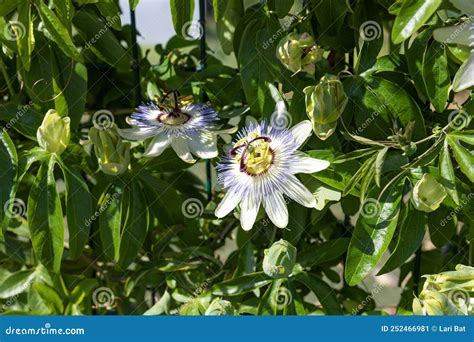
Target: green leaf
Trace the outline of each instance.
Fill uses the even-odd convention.
[[[59,18],[65,27],[68,29],[69,33],[73,32],[72,31],[72,20],[74,13],[74,7],[72,1],[73,0],[53,0],[54,6],[54,8]]]
[[[168,313],[170,305],[171,299],[171,297],[168,291],[165,291],[158,302],[157,302],[151,307],[146,311],[145,311],[143,315],[147,316],[152,315],[160,315],[164,313]]]
[[[30,64],[31,56],[34,46],[33,21],[31,17],[31,7],[29,1],[20,1],[18,8],[18,20],[19,24],[15,25],[12,25],[12,30],[15,31],[15,35],[17,43],[18,51],[19,56],[23,66],[27,72],[30,68]]]
[[[396,246],[389,258],[378,274],[381,275],[392,271],[401,266],[420,246],[425,234],[427,222],[427,218],[426,214],[420,212],[409,207],[408,206],[407,212],[402,222]]]
[[[424,56],[423,63],[423,78],[426,88],[428,97],[437,112],[443,112],[446,106],[448,100],[451,83],[450,75],[448,67],[448,61],[446,51],[439,42],[433,41],[428,48]]]
[[[36,274],[35,270],[22,270],[24,271],[19,271],[12,274],[4,280],[2,282],[0,285],[0,298],[5,299],[16,296],[21,293],[25,292],[30,286],[35,278],[37,274]]]
[[[289,12],[293,6],[294,2],[294,0],[278,0],[276,1],[275,2],[275,9],[277,14],[279,18],[282,18],[286,16]]]
[[[110,23],[111,27],[116,30],[120,30],[122,29],[122,25],[120,17],[120,9],[116,3],[112,1],[113,2],[99,2],[95,4],[98,8],[101,14],[105,19],[106,17],[107,22]],[[132,5],[133,9],[134,9],[136,5]]]
[[[50,310],[54,314],[62,314],[64,310],[64,304],[60,296],[55,289],[44,283],[40,282],[35,282],[33,286]]]
[[[375,181],[378,187],[382,186],[381,185],[381,179],[383,167],[385,159],[388,149],[388,147],[385,147],[378,152],[377,155],[375,162]]]
[[[176,34],[181,37],[186,37],[188,27],[187,26],[193,20],[194,10],[194,0],[170,0],[171,11],[173,24]]]
[[[76,13],[73,19],[73,23],[77,29],[80,35],[85,40],[85,49],[90,49],[100,59],[121,71],[126,71],[130,69],[132,60],[129,53],[120,43],[114,34],[108,27],[108,25],[104,18],[99,18],[92,10],[83,9],[83,10],[76,12]],[[98,32],[102,32],[99,37]]]
[[[120,236],[120,255],[117,263],[123,268],[126,268],[137,256],[144,242],[147,235],[149,224],[149,214],[143,191],[137,182],[133,181],[130,187],[126,189],[130,192],[129,197],[128,206],[124,222]]]
[[[129,0],[129,4],[131,9],[134,10],[135,10],[138,5],[140,1],[141,0]]]
[[[354,286],[366,277],[374,268],[388,247],[396,228],[399,214],[404,182],[404,178],[402,182],[393,184],[380,194],[378,200],[368,197],[362,205],[360,214],[357,221],[349,247],[345,272],[345,278],[349,285]]]
[[[441,183],[445,188],[449,195],[452,199],[456,205],[459,205],[459,196],[456,187],[456,179],[450,155],[448,141],[444,140],[443,148],[440,153],[439,160],[439,170],[441,178]]]
[[[73,42],[70,34],[68,30],[61,21],[55,14],[44,2],[40,1],[35,3],[38,9],[42,21],[47,31],[47,35],[45,31],[45,33],[48,37],[50,39],[57,43],[59,47],[66,55],[79,62],[83,62],[83,58],[76,47]]]
[[[6,211],[11,210],[7,206],[14,197],[15,193],[15,182],[18,171],[18,156],[14,144],[5,129],[0,132],[0,174],[2,178],[0,185],[0,238],[3,238],[3,233],[9,225],[10,218]]]
[[[432,37],[433,29],[428,28],[418,34],[413,40],[409,46],[408,41],[405,44],[405,57],[406,57],[409,74],[412,79],[419,96],[423,101],[428,98],[427,91],[425,83],[423,76],[423,69],[425,54],[430,41]]]
[[[31,189],[28,201],[28,223],[33,249],[37,258],[42,264],[55,272],[59,272],[61,264],[61,260],[63,252],[64,236],[63,214],[54,176],[55,157],[51,156],[48,161],[42,163]]]
[[[455,235],[457,227],[457,218],[456,211],[447,207],[442,204],[439,209],[433,212],[428,214],[428,223],[431,241],[436,247],[441,248],[450,242],[451,238]]]
[[[283,285],[285,281],[286,283],[286,279],[277,279],[272,282],[265,292],[261,299],[259,303],[258,310],[258,315],[275,315],[279,312],[283,311],[283,314],[287,314],[288,311],[291,306],[292,302],[292,295],[289,289]]]
[[[443,0],[404,0],[401,8],[395,20],[392,30],[392,39],[395,44],[399,44],[407,39],[426,23],[435,12],[441,4]]]
[[[474,155],[470,151],[465,148],[453,137],[448,134],[446,139],[452,150],[455,158],[457,161],[461,170],[468,178],[472,182],[474,182]]]
[[[78,127],[85,110],[87,92],[88,88],[87,86],[88,78],[87,69],[84,64],[75,62],[67,59],[61,52],[51,49],[52,63],[52,71],[54,95],[55,107],[56,111],[62,116],[69,116],[71,119],[71,130],[75,131]]]
[[[230,55],[234,50],[234,33],[238,24],[241,20],[244,12],[244,6],[242,0],[229,0],[226,5],[225,10],[221,18],[217,21],[216,28],[217,37],[225,54]],[[215,3],[221,1],[219,0],[215,0]]]
[[[375,140],[385,140],[393,133],[390,129],[393,125],[394,120],[399,121],[399,126],[406,126],[410,121],[415,121],[415,129],[413,133],[413,139],[420,139],[426,137],[424,120],[421,111],[416,102],[405,90],[398,85],[386,79],[366,75],[364,78],[360,77],[355,77],[349,78],[344,81],[344,89],[349,97],[349,101],[345,111],[352,112],[355,120],[356,130],[362,136]]]
[[[67,192],[66,201],[66,207],[67,221],[69,236],[69,251],[72,259],[77,259],[81,254],[84,247],[88,240],[90,229],[92,213],[92,199],[87,185],[78,171],[73,167],[69,167],[61,163],[61,167],[65,178]]]
[[[304,267],[313,267],[330,261],[335,260],[340,257],[346,252],[349,245],[350,238],[337,238],[339,239],[330,240],[325,242],[321,244],[307,249],[298,254],[298,258],[297,261]]]
[[[234,278],[247,274],[252,273],[256,271],[256,265],[254,255],[253,256],[254,247],[253,243],[249,240],[241,249],[239,254],[238,263],[237,267],[234,274]]]
[[[16,9],[18,5],[20,0],[3,0],[1,1],[0,2],[0,17],[6,16],[7,15],[15,9]]]
[[[279,26],[278,21],[273,17],[268,16],[261,10],[256,18],[248,24],[243,34],[239,50],[239,66],[241,74],[241,79],[246,99],[253,115],[260,117],[269,117],[275,111],[275,104],[267,84],[274,82],[281,78],[282,74],[279,61],[276,58],[276,50],[275,43],[271,38],[274,33],[278,30]]]
[[[71,302],[75,304],[79,304],[83,302],[98,285],[98,280],[96,279],[82,279],[74,288],[71,292],[70,299],[71,297]]]
[[[124,189],[120,180],[118,180],[111,184],[101,196],[98,203],[98,208],[96,212],[100,213],[99,220],[99,228],[102,245],[102,249],[107,259],[111,261],[118,260],[119,256],[120,240],[120,233],[122,221],[122,217],[126,211],[125,204],[121,204],[124,202]]]
[[[342,309],[337,298],[335,291],[325,282],[320,278],[318,276],[302,272],[296,275],[295,278],[298,282],[300,282],[310,289],[316,296],[319,300],[323,307],[324,312],[329,315],[342,315],[343,313]]]
[[[261,272],[257,272],[255,273],[249,274],[236,278],[219,283],[214,285],[210,290],[213,295],[220,296],[234,296],[249,292],[269,284],[272,280],[272,278],[268,277],[265,273]]]

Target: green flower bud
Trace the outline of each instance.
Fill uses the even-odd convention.
[[[39,146],[45,150],[51,153],[61,154],[66,148],[70,140],[70,117],[62,117],[54,110],[49,110],[46,114],[41,125],[37,131],[37,138]]]
[[[334,133],[337,126],[337,120],[333,122],[328,124],[317,124],[313,123],[313,130],[316,135],[319,139],[324,141],[328,138]]]
[[[277,46],[277,57],[286,68],[295,73],[303,70],[304,71],[310,73],[314,73],[315,69],[315,63],[323,58],[323,50],[316,46],[313,37],[307,33],[298,34],[296,33],[291,33],[282,39]]]
[[[275,279],[288,277],[291,274],[296,262],[297,249],[292,245],[288,242],[284,240],[279,240],[273,244],[270,248],[264,251],[263,270],[267,275]]]
[[[210,304],[205,313],[206,316],[222,316],[224,315],[231,316],[235,315],[235,311],[232,305],[229,301],[225,300],[223,300],[220,298],[215,298]]]
[[[99,165],[102,171],[103,172],[110,175],[119,175],[126,171],[130,162],[130,143],[123,142],[119,134],[115,125],[110,128],[105,130],[92,127],[89,132],[89,138],[93,144],[95,153],[98,159]]]
[[[439,208],[439,207],[445,198],[447,194],[445,189],[432,175],[428,174],[424,174],[420,180],[416,183],[413,189],[412,196],[412,202],[417,210],[423,211],[428,213],[434,211]]]

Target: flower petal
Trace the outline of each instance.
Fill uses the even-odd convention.
[[[464,0],[450,0],[453,5],[460,10],[465,14],[467,14],[474,15],[474,3]]]
[[[131,140],[144,140],[148,138],[152,137],[158,134],[158,129],[155,127],[140,128],[136,127],[138,128],[119,129],[118,131],[121,136],[126,139]]]
[[[180,158],[184,161],[188,163],[193,163],[196,161],[193,157],[190,150],[189,144],[189,140],[182,138],[174,138],[171,143],[171,145],[174,150]]]
[[[241,196],[237,191],[229,190],[225,195],[222,201],[220,202],[215,211],[215,216],[219,218],[221,218],[227,215],[228,214],[237,206],[241,199]]]
[[[298,162],[291,166],[292,173],[306,173],[310,174],[313,173],[318,172],[327,168],[330,164],[328,161],[309,157],[302,154],[299,158]]]
[[[291,198],[302,205],[309,208],[314,207],[317,205],[316,199],[313,195],[294,175],[290,175],[286,184],[285,185],[285,193]]]
[[[279,192],[275,192],[264,198],[264,203],[266,212],[270,219],[277,227],[281,228],[285,228],[288,224],[288,211],[283,195]]]
[[[468,60],[465,61],[456,74],[453,83],[453,88],[454,92],[459,92],[474,86],[474,54],[471,54]]]
[[[242,201],[241,206],[240,220],[242,228],[247,231],[251,229],[255,222],[256,218],[260,205],[260,199],[258,199],[252,194],[247,195],[249,196],[244,197]]]
[[[190,139],[189,144],[192,153],[196,155],[202,159],[212,159],[218,155],[216,136],[212,134],[208,133],[204,133],[195,136]]]
[[[309,120],[305,120],[292,127],[290,131],[294,137],[296,142],[298,145],[299,148],[306,140],[311,134],[312,129],[312,125],[310,121]]]
[[[144,153],[143,156],[148,157],[154,157],[160,155],[170,144],[170,138],[164,134],[160,134],[153,138],[151,142]]]

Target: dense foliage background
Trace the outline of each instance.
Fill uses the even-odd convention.
[[[411,313],[414,296],[420,294],[424,275],[454,270],[457,264],[473,264],[474,216],[473,196],[474,166],[472,119],[474,108],[471,91],[452,84],[462,64],[468,81],[474,79],[469,41],[458,42],[472,26],[470,14],[459,9],[459,2],[472,9],[468,1],[428,0],[270,0],[266,1],[216,0],[206,4],[208,41],[218,38],[212,49],[200,50],[205,23],[193,20],[194,0],[169,0],[177,37],[134,56],[133,27],[122,25],[117,1],[79,0],[11,0],[0,2],[1,83],[0,188],[0,301],[2,313],[53,314],[320,314]],[[218,220],[213,213],[223,194],[215,179],[216,158],[191,164],[181,161],[171,148],[156,158],[143,158],[144,145],[140,142],[125,142],[109,130],[128,127],[125,118],[142,102],[156,100],[173,91],[192,96],[195,102],[206,102],[217,110],[224,133],[218,137],[219,155],[251,117],[289,128],[308,118],[315,122],[315,132],[302,148],[307,155],[332,162],[327,170],[299,177],[317,198],[318,208],[306,208],[288,199],[290,218],[286,229],[276,228],[262,210],[252,231],[243,231],[234,213]],[[348,104],[338,107],[331,95],[318,105],[344,109],[334,117],[318,122],[317,113],[309,107],[303,88],[317,86],[327,73],[342,83]],[[384,284],[368,290],[359,285],[368,275],[394,273],[403,292],[396,308],[375,308],[374,297]],[[282,253],[264,262],[292,269],[274,278],[261,268],[267,248],[283,238]],[[474,276],[467,272],[429,289],[444,292],[468,283],[461,294],[472,294]],[[64,140],[67,121],[56,121],[49,133],[43,117],[51,110],[70,121],[70,141]],[[284,41],[297,41],[304,32],[313,39],[293,55]],[[440,41],[433,38],[435,29],[457,25],[457,33]],[[107,148],[93,139],[94,129],[112,135]],[[445,307],[459,303],[459,293],[447,303],[441,302],[438,313],[452,313]],[[158,54],[159,64],[151,65],[148,56]],[[312,50],[317,51],[312,59],[301,62]],[[140,5],[138,0],[129,0],[132,7]]]

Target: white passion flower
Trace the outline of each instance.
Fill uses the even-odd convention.
[[[153,138],[144,153],[144,157],[153,157],[158,156],[170,145],[173,149],[182,160],[189,163],[195,163],[193,155],[203,159],[210,159],[216,157],[218,154],[216,142],[217,140],[217,132],[212,130],[218,118],[215,110],[206,104],[198,103],[193,103],[188,100],[184,100],[180,99],[175,99],[174,105],[170,106],[163,103],[152,103],[138,107],[136,112],[127,118],[127,122],[134,127],[126,129],[121,129],[119,132],[122,137],[129,140],[144,140],[149,138]]]
[[[313,173],[326,169],[329,165],[328,161],[311,158],[297,150],[312,133],[312,124],[308,119],[289,129],[279,129],[268,126],[267,123],[251,123],[238,134],[238,140],[234,144],[228,155],[224,157],[218,165],[218,180],[227,192],[215,211],[215,215],[219,218],[226,216],[240,203],[240,220],[243,230],[250,230],[254,224],[261,204],[262,203],[269,218],[277,227],[284,228],[288,223],[288,211],[283,194],[306,207],[316,207],[317,203],[315,197],[294,174],[301,173]]]

